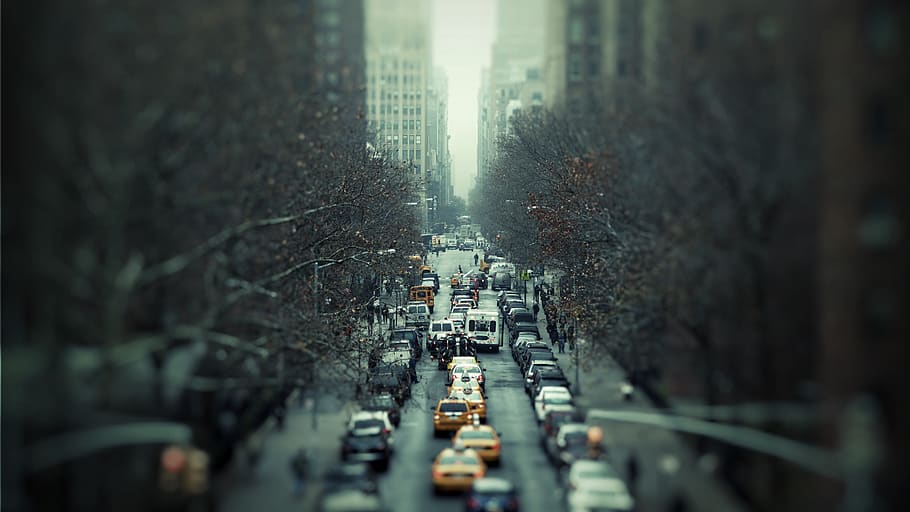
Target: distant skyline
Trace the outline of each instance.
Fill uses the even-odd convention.
[[[449,147],[452,158],[452,181],[455,195],[466,199],[474,181],[477,171],[477,100],[482,69],[490,65],[491,47],[495,38],[495,21],[496,2],[489,0],[434,0],[432,14],[433,65],[444,70],[448,78],[448,129],[451,137]]]

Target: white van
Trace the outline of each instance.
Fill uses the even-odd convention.
[[[471,309],[466,312],[466,317],[465,332],[468,338],[474,338],[478,351],[485,350],[495,352],[499,352],[499,342],[497,336],[497,332],[499,316],[498,311]]]
[[[430,322],[430,315],[429,310],[426,304],[422,302],[409,302],[406,307],[405,324],[408,327],[417,327],[425,330],[429,328]]]

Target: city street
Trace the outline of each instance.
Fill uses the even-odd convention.
[[[358,406],[326,395],[314,405],[311,400],[291,405],[285,430],[277,431],[269,424],[261,462],[254,471],[246,467],[240,456],[228,473],[219,477],[217,489],[224,512],[241,512],[260,505],[279,510],[294,509],[309,510],[316,506],[320,475],[339,461],[339,437],[348,416]],[[488,422],[502,434],[503,453],[501,466],[488,469],[488,475],[507,478],[519,487],[522,510],[548,512],[563,510],[562,491],[556,472],[546,458],[539,444],[539,430],[527,397],[518,368],[510,356],[507,337],[500,353],[480,353],[478,359],[486,370]],[[684,488],[693,509],[737,511],[743,509],[724,486],[711,477],[700,473],[688,451],[672,433],[655,428],[618,423],[596,423],[604,427],[614,465],[624,474],[626,457],[633,452],[637,454],[641,470],[635,492],[639,511],[665,511],[672,496]],[[432,413],[438,400],[446,395],[445,372],[437,370],[435,362],[425,353],[418,366],[419,382],[412,387],[413,397],[405,403],[401,424],[396,431],[396,451],[389,471],[381,477],[380,491],[389,510],[408,512],[463,510],[464,498],[458,495],[435,496],[432,489],[430,469],[432,459],[451,441],[433,436]],[[583,410],[598,408],[651,408],[644,395],[636,393],[631,403],[624,402],[619,389],[626,376],[614,361],[608,360],[603,366],[579,372],[582,390],[575,400]],[[306,447],[313,463],[310,481],[304,499],[296,500],[291,496],[292,481],[288,467],[289,458],[298,447]],[[461,265],[465,272],[473,269],[473,252],[449,251],[428,258],[428,262],[445,282]],[[442,284],[433,320],[446,317],[449,286]],[[574,386],[575,378],[573,353],[557,354],[561,366]],[[496,292],[488,289],[480,291],[480,305],[484,308],[495,308]],[[661,469],[669,456],[679,466],[671,473]],[[541,314],[538,321],[541,332],[545,332],[545,317]]]

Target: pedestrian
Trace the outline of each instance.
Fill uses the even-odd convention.
[[[438,257],[439,255],[440,249],[437,245],[437,247],[435,247],[435,256]]]
[[[534,302],[533,307],[533,312],[534,320],[537,321],[538,316],[540,309],[540,305],[536,302]]]
[[[388,305],[383,305],[381,309],[381,313],[383,321],[387,322],[389,319],[389,310]]]
[[[574,325],[569,325],[567,332],[567,340],[569,344],[570,351],[574,351],[576,345],[575,340],[575,329]]]
[[[459,264],[458,269],[459,274],[463,274],[462,266],[460,265]]]
[[[558,338],[557,328],[555,324],[548,322],[546,329],[549,336],[551,342],[551,346],[555,346],[557,342]]]
[[[626,463],[627,475],[627,479],[631,491],[633,495],[637,494],[636,489],[637,480],[639,475],[639,468],[636,455],[633,453],[628,456]]]
[[[247,462],[248,466],[251,471],[255,469],[258,464],[262,454],[264,443],[264,438],[262,433],[258,430],[251,433],[246,440],[245,447]]]
[[[294,481],[294,487],[293,492],[294,496],[298,498],[302,496],[304,491],[306,474],[308,467],[308,458],[304,448],[299,448],[295,455],[291,458],[290,467]]]
[[[476,252],[474,255],[474,263],[476,267],[478,265],[479,257],[479,256]]]
[[[558,338],[559,352],[560,353],[565,353],[566,336],[566,332],[564,328],[559,330]]]
[[[412,350],[409,360],[408,367],[409,372],[412,382],[419,382],[419,377],[416,370],[417,358]]]
[[[365,314],[368,326],[368,335],[372,335],[373,331],[374,317],[372,310],[372,306],[369,306],[369,309]]]

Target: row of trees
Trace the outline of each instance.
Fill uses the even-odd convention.
[[[591,93],[563,109],[519,112],[513,117],[508,135],[498,141],[496,157],[472,194],[472,213],[485,221],[489,237],[499,237],[499,245],[517,261],[546,264],[562,273],[566,293],[562,301],[592,342],[588,362],[608,353],[622,363],[641,384],[666,391],[670,374],[682,371],[709,403],[795,397],[795,387],[810,366],[813,303],[809,270],[812,263],[814,188],[812,118],[799,95],[802,85],[777,62],[742,57],[728,68],[697,69],[677,82],[647,89],[619,81],[609,94]]]
[[[11,97],[4,120],[3,265],[4,416],[26,445],[54,432],[91,423],[107,411],[179,419],[195,426],[200,443],[216,443],[216,462],[226,461],[232,445],[257,426],[294,383],[314,383],[328,371],[350,374],[350,341],[342,328],[377,290],[376,276],[395,272],[418,239],[416,211],[403,205],[415,195],[413,175],[366,146],[362,69],[354,58],[343,85],[330,92],[317,59],[313,4],[292,1],[264,2],[59,2],[19,2],[4,7],[4,44],[11,49],[4,97]],[[182,373],[176,369],[188,346],[199,347]],[[355,40],[345,55],[363,52]]]

